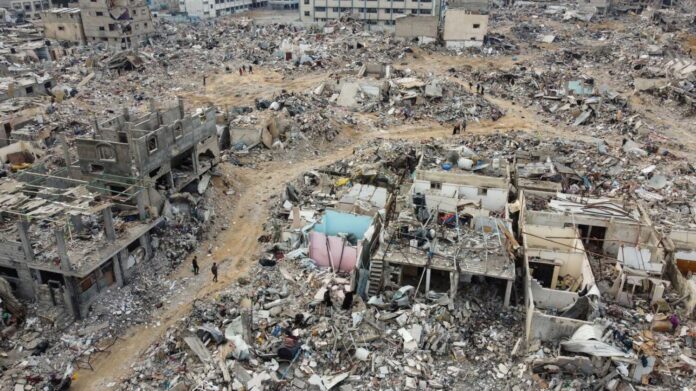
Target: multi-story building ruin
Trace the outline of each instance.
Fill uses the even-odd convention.
[[[93,137],[76,138],[77,160],[65,151],[66,168],[49,174],[38,167],[23,172],[14,179],[0,181],[0,225],[4,233],[0,241],[0,276],[9,281],[20,297],[35,299],[52,310],[80,318],[100,292],[113,285],[121,286],[127,283],[137,262],[146,262],[154,254],[150,242],[150,231],[162,221],[161,210],[166,193],[176,192],[199,178],[219,161],[214,109],[187,115],[181,102],[176,107],[138,117],[126,113],[96,125]]]
[[[82,43],[105,43],[108,47],[116,49],[126,49],[140,46],[154,31],[154,25],[149,7],[145,1],[141,0],[132,1],[122,0],[79,0],[79,8],[61,9],[44,13],[44,33],[46,37],[66,41]]]
[[[24,20],[39,19],[42,12],[43,12],[51,8],[51,1],[47,0],[0,0],[0,7],[8,10],[16,16],[21,16]]]

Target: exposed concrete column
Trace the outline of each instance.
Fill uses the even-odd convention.
[[[128,264],[128,260],[130,255],[130,251],[126,248],[122,250],[121,250],[118,254],[121,264],[121,269],[123,273],[124,279],[124,284],[127,279],[126,273],[125,275],[125,270],[127,270]]]
[[[137,194],[136,197],[138,211],[140,220],[144,221],[145,219],[146,221],[147,215],[145,205],[146,202],[145,199],[144,191],[150,191],[147,189],[140,189]]]
[[[512,280],[507,280],[506,291],[505,290],[504,302],[504,306],[505,308],[509,307],[510,297],[511,296],[512,286],[514,281]]]
[[[36,290],[35,285],[35,281],[33,277],[32,273],[27,264],[22,262],[15,262],[16,269],[19,279],[21,283],[18,289],[22,297],[29,299],[34,299]]]
[[[426,268],[425,273],[426,271],[425,280],[425,293],[429,292],[430,290],[431,274],[431,270],[430,268]]]
[[[107,207],[102,210],[103,220],[104,226],[104,230],[108,241],[113,242],[116,240],[116,236],[114,227],[113,222],[113,217],[111,207]],[[122,264],[123,258],[121,254],[123,251],[118,254],[112,258],[114,274],[117,285],[120,287],[124,286],[125,282],[123,274]]]
[[[29,225],[28,221],[21,220],[16,223],[18,232],[24,253],[25,257],[28,261],[34,261],[34,255],[33,251],[29,237],[28,229]]]
[[[145,257],[143,261],[148,260],[152,257],[153,253],[153,251],[150,240],[151,240],[149,231],[147,233],[140,237],[139,239],[140,245],[145,251]]]
[[[173,174],[170,170],[166,175],[172,192],[178,191],[178,189],[175,189],[175,184],[173,176]]]
[[[556,265],[558,264],[554,265],[554,269],[552,275],[551,283],[550,285],[550,289],[556,289],[559,275],[560,269],[560,265]]]
[[[57,251],[60,258],[60,269],[65,272],[70,272],[72,268],[69,257],[67,252],[67,248],[65,240],[65,227],[56,227],[54,231],[56,242]]]
[[[107,207],[102,210],[104,229],[106,236],[108,241],[112,242],[116,240],[116,236],[114,227],[113,222],[113,217],[111,207]]]
[[[79,296],[78,285],[75,277],[64,274],[66,293],[65,300],[69,307],[75,319],[81,319],[81,315],[79,303]],[[57,251],[61,260],[60,265],[61,270],[65,272],[71,272],[71,266],[69,257],[67,253],[67,249],[65,239],[65,228],[61,226],[54,229]]]
[[[83,228],[83,226],[82,219],[80,215],[70,215],[70,220],[74,228],[74,232],[78,234],[82,232]]]
[[[119,252],[117,255],[112,258],[113,264],[114,275],[116,282],[117,286],[122,287],[125,285],[125,281],[123,273],[121,258],[121,253],[123,252]]]
[[[459,277],[459,272],[455,271],[456,272],[450,272],[450,296],[453,300],[455,298],[458,291]]]
[[[180,118],[183,119],[185,116],[184,100],[183,99],[181,96],[178,96],[177,99],[177,103],[178,105]]]

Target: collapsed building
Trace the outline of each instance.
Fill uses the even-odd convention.
[[[40,75],[29,73],[15,77],[0,78],[0,102],[13,98],[32,97],[45,95],[49,95],[51,90],[54,86],[53,78],[49,75]]]
[[[145,1],[114,1],[80,0],[77,8],[63,8],[51,10],[44,13],[44,35],[49,38],[81,44],[88,43],[96,44],[100,42],[113,49],[127,49],[140,47],[154,32],[154,25],[151,12]]]
[[[506,161],[499,159],[487,160],[474,158],[464,149],[451,149],[446,156],[435,156],[424,152],[415,173],[412,186],[408,193],[408,200],[397,203],[388,227],[380,235],[378,246],[363,268],[369,271],[368,295],[374,295],[383,287],[411,285],[426,292],[435,291],[455,296],[460,282],[468,283],[477,278],[487,278],[501,281],[504,286],[504,306],[508,306],[515,276],[514,256],[517,245],[510,232],[511,228],[507,205],[510,177],[509,169]]]
[[[619,272],[613,288],[613,300],[629,304],[638,293],[647,292],[652,303],[661,299],[670,282],[661,279],[665,265],[665,253],[664,248],[647,215],[634,203],[627,204],[611,199],[596,199],[558,193],[554,195],[525,192],[520,197],[519,232],[524,244],[524,258],[527,275],[524,288],[528,311],[527,338],[550,340],[571,336],[582,324],[589,324],[597,315],[597,302],[599,295],[589,258],[597,258],[600,264],[614,263]]]
[[[70,164],[65,169],[49,173],[38,167],[19,173],[18,180],[8,179],[2,182],[2,221],[5,233],[0,254],[0,275],[8,280],[22,298],[35,299],[46,307],[46,313],[55,314],[55,319],[80,318],[99,293],[112,285],[123,286],[131,276],[132,268],[138,263],[146,261],[154,254],[148,233],[162,221],[161,209],[167,195],[177,192],[194,181],[202,178],[219,160],[214,108],[189,115],[184,112],[183,102],[177,105],[167,110],[155,110],[141,117],[132,116],[127,112],[95,126],[93,137],[81,137],[74,139],[78,157],[74,161],[66,149],[65,160]]]

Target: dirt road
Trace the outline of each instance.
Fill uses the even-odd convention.
[[[166,329],[188,313],[194,300],[208,297],[223,289],[247,271],[259,249],[257,238],[262,234],[262,223],[267,220],[269,211],[269,202],[271,195],[278,194],[288,180],[317,165],[325,164],[352,154],[352,148],[344,148],[331,151],[321,158],[295,162],[277,161],[260,164],[256,169],[235,167],[225,163],[221,167],[222,174],[236,184],[237,198],[236,206],[229,216],[223,216],[229,223],[229,229],[222,231],[215,240],[211,256],[199,255],[201,273],[195,277],[190,276],[190,262],[183,262],[176,271],[168,277],[173,280],[189,278],[188,288],[169,300],[170,304],[157,311],[153,316],[160,321],[156,327],[137,326],[133,328],[111,348],[111,353],[98,356],[93,364],[95,371],[79,370],[77,381],[73,383],[75,390],[90,390],[103,389],[110,383],[128,374],[130,366],[144,350],[157,340]],[[219,283],[211,283],[210,265],[214,261],[220,263]],[[201,243],[200,250],[205,251],[210,243]],[[216,181],[215,185],[220,186],[222,181]]]

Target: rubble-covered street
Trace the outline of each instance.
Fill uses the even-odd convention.
[[[372,21],[356,8],[333,8],[330,3],[278,10],[251,6],[227,14],[216,1],[217,16],[196,17],[189,0],[176,5],[117,0],[103,4],[82,0],[65,8],[0,4],[0,160],[0,390],[360,390],[696,390],[696,134],[696,59],[696,4],[688,0],[670,2],[620,1],[507,2],[469,0],[383,6]]]

